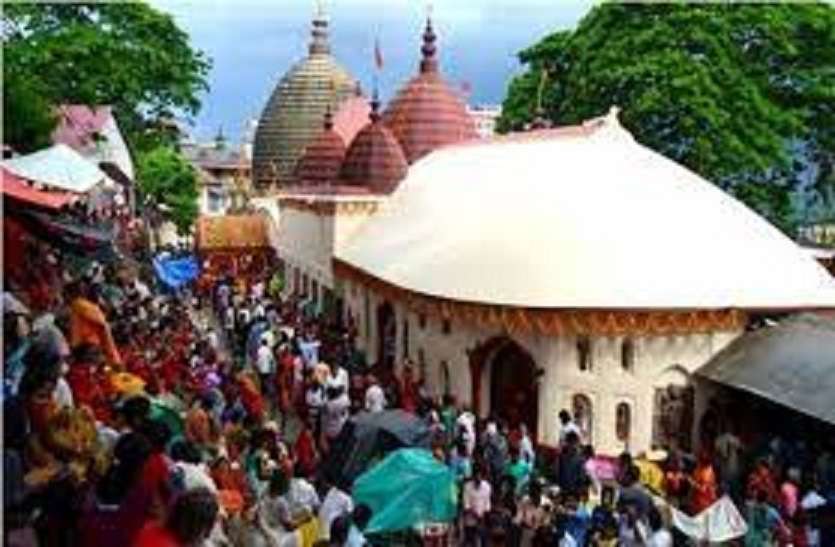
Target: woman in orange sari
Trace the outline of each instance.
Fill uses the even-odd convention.
[[[699,456],[697,467],[693,470],[693,476],[691,480],[692,488],[691,508],[692,514],[697,514],[711,506],[717,499],[717,481],[715,471],[711,462],[709,455],[706,451],[702,451]]]
[[[70,345],[74,348],[86,343],[100,348],[109,364],[122,366],[122,358],[114,342],[109,324],[103,312],[99,306],[87,298],[83,289],[78,291],[70,306]]]

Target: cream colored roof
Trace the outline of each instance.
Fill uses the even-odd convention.
[[[641,145],[610,115],[579,127],[538,132],[446,147],[417,162],[381,211],[369,221],[337,258],[391,284],[416,292],[463,301],[527,307],[633,309],[776,308],[835,307],[835,280],[796,244],[747,207],[691,171]]]

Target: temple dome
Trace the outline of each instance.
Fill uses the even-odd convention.
[[[790,310],[808,308],[835,308],[835,279],[798,245],[749,208],[692,171],[638,143],[613,115],[576,127],[552,129],[458,144],[433,152],[410,167],[408,174],[385,204],[337,254],[336,260],[379,280],[415,293],[454,301],[526,308],[617,310]]]
[[[345,142],[334,126],[332,116],[329,109],[326,113],[323,131],[306,147],[303,154],[297,163],[295,171],[295,182],[300,185],[310,185],[319,186],[331,184],[337,179],[346,153],[346,147]]]
[[[444,81],[439,72],[435,44],[436,37],[431,24],[431,20],[427,20],[426,28],[423,35],[422,58],[420,65],[420,72],[405,85],[390,103],[383,115],[383,120],[400,143],[410,164],[433,150],[445,145],[477,137],[474,122],[461,98]]]
[[[346,186],[363,187],[375,193],[388,193],[394,190],[407,173],[408,165],[403,150],[391,132],[382,122],[378,113],[379,102],[375,99],[372,103],[371,120],[357,135],[348,148],[340,173],[340,183]]]
[[[292,183],[296,163],[307,145],[321,133],[323,117],[328,106],[338,108],[347,99],[355,97],[358,84],[348,71],[338,64],[331,55],[327,37],[327,21],[318,15],[313,21],[312,39],[307,57],[293,66],[282,78],[275,88],[262,114],[255,134],[253,156],[253,180],[257,187],[264,188],[275,183],[280,185]]]

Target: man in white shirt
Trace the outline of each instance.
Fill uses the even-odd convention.
[[[214,351],[218,351],[219,347],[219,339],[217,333],[214,329],[210,329],[206,336],[206,340],[209,347]]]
[[[329,443],[335,439],[341,431],[349,416],[350,400],[345,390],[340,387],[328,387],[326,390],[327,400],[322,418],[322,426],[326,437]]]
[[[261,338],[261,344],[257,350],[256,359],[256,365],[261,381],[261,388],[268,400],[272,397],[274,383],[273,376],[275,372],[275,360],[272,348],[270,347],[267,339]]]
[[[298,513],[304,510],[310,511],[311,514],[316,514],[320,507],[321,503],[318,495],[313,485],[300,475],[291,479],[288,495],[291,511]]]
[[[341,388],[347,394],[349,387],[349,376],[347,371],[337,363],[333,362],[330,367],[330,374],[326,382],[326,387]]]
[[[475,447],[476,442],[475,431],[475,415],[467,409],[464,409],[456,420],[457,435],[464,440],[468,457],[472,457]]]
[[[348,515],[353,511],[354,505],[352,498],[344,491],[333,485],[329,490],[325,498],[322,503],[319,513],[320,534],[322,539],[330,539],[330,533],[331,525],[336,518],[343,515]]]
[[[386,400],[384,392],[376,380],[373,376],[369,376],[370,384],[366,390],[365,395],[365,409],[369,412],[382,412],[386,406]]]
[[[236,316],[235,309],[231,306],[226,308],[225,313],[224,323],[224,327],[227,333],[228,340],[230,343],[233,341],[233,337],[235,328],[235,322]]]
[[[800,505],[805,512],[814,512],[827,504],[827,500],[818,493],[816,486],[813,486],[801,500]],[[821,539],[820,525],[817,523],[817,519],[811,519],[811,523],[807,525],[806,532],[808,547],[818,547],[822,546]]]
[[[575,433],[581,441],[583,439],[581,430],[577,424],[572,419],[570,413],[564,409],[559,412],[559,419],[560,423],[559,430],[559,443],[562,447],[566,442],[569,433]]]
[[[488,546],[486,516],[491,510],[491,504],[492,488],[490,484],[485,478],[483,469],[477,466],[473,479],[467,482],[464,487],[463,498],[465,543],[469,545],[476,545],[476,538],[479,538],[480,546],[484,547]]]

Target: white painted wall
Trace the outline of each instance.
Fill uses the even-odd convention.
[[[718,332],[709,334],[634,337],[635,355],[633,370],[627,371],[621,367],[621,337],[600,337],[592,339],[593,367],[588,371],[581,371],[578,366],[577,340],[574,336],[552,337],[530,334],[511,337],[528,351],[544,374],[540,381],[538,439],[548,444],[556,444],[558,433],[557,414],[561,408],[571,409],[573,395],[581,393],[591,398],[593,410],[593,445],[601,453],[616,454],[627,448],[634,452],[651,448],[653,420],[654,390],[682,376],[677,370],[684,370],[689,375],[742,332]],[[471,404],[472,380],[466,351],[500,334],[499,330],[486,330],[452,321],[450,334],[443,334],[441,319],[428,317],[424,329],[419,328],[419,315],[405,309],[401,303],[393,302],[398,325],[398,363],[402,362],[403,343],[402,324],[405,316],[410,322],[409,357],[417,363],[419,350],[423,350],[426,362],[427,382],[434,395],[443,394],[441,362],[448,362],[452,391],[459,400]],[[345,302],[356,318],[359,331],[358,342],[372,363],[377,359],[376,309],[382,303],[379,296],[356,283],[345,281]],[[632,415],[631,434],[628,443],[618,441],[615,429],[615,409],[619,402],[629,403]],[[485,415],[490,409],[490,371],[485,368],[482,386],[480,408]],[[365,296],[370,299],[370,333],[365,327]],[[704,409],[704,403],[697,392],[695,414],[696,424]]]
[[[287,264],[287,277],[292,280],[292,268],[299,268],[302,274],[307,274],[309,278],[317,280],[319,286],[335,289],[332,262],[333,257],[343,245],[348,245],[357,232],[373,213],[371,209],[353,210],[346,212],[338,210],[333,214],[318,214],[312,211],[291,207],[281,207],[279,216],[278,254]]]

